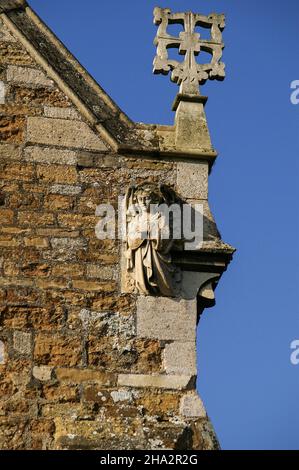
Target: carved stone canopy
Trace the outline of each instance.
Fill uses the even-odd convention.
[[[171,13],[171,9],[158,7],[154,9],[154,23],[159,26],[154,42],[157,47],[157,52],[154,62],[154,73],[161,73],[166,75],[172,70],[171,80],[181,85],[181,93],[189,95],[199,95],[198,85],[203,84],[209,79],[223,80],[225,76],[225,66],[221,59],[224,46],[222,39],[222,32],[225,26],[225,15],[213,13],[207,16],[190,12],[182,13]],[[182,24],[185,30],[179,34],[179,37],[174,37],[167,32],[167,27],[172,24]],[[185,56],[183,62],[169,59],[167,51],[171,48],[178,48],[180,54]],[[209,52],[212,56],[210,63],[202,64],[197,63],[195,57],[199,55],[201,51]],[[201,39],[200,33],[196,32],[196,26],[211,29],[211,36],[209,40]]]

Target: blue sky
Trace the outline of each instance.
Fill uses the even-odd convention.
[[[227,26],[224,34],[227,77],[223,83],[212,82],[202,87],[202,93],[209,96],[206,111],[213,144],[220,154],[210,178],[210,203],[224,240],[238,248],[233,262],[217,288],[217,306],[205,311],[200,323],[198,338],[199,364],[198,387],[221,443],[223,449],[299,449],[299,367],[290,363],[290,343],[299,337],[298,283],[299,279],[298,159],[299,141],[299,105],[295,106],[290,103],[290,82],[299,79],[298,28],[299,0],[201,0],[171,0],[163,1],[117,0],[52,0],[47,2],[29,0],[31,5],[79,60],[126,113],[134,120],[149,123],[172,124],[174,117],[170,107],[178,89],[167,77],[152,75],[152,61],[156,51],[153,44],[156,28],[152,23],[153,6],[169,7],[178,11],[190,10],[207,14],[213,11],[227,14]]]

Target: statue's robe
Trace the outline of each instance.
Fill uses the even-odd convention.
[[[128,230],[128,250],[127,254],[128,262],[128,269],[134,270],[135,282],[138,291],[146,295],[155,294],[155,295],[174,296],[174,281],[175,267],[172,265],[170,251],[174,241],[167,239],[162,239],[162,227],[163,221],[160,213],[154,215],[142,212],[141,214],[137,214],[129,225]],[[146,225],[146,231],[143,229]]]

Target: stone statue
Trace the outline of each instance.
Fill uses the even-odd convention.
[[[131,274],[134,281],[135,287],[139,293],[146,295],[176,296],[176,279],[177,269],[172,263],[171,254],[171,250],[177,241],[171,238],[163,238],[163,233],[167,233],[169,222],[159,208],[163,204],[168,206],[172,204],[176,201],[175,194],[171,189],[163,185],[159,185],[151,183],[144,183],[136,187],[129,188],[126,198],[127,236],[127,249],[126,253],[127,263],[127,269]]]

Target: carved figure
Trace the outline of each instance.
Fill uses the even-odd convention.
[[[169,222],[161,210],[159,210],[161,204],[172,205],[175,201],[175,196],[174,192],[163,185],[158,185],[151,183],[145,183],[135,187],[131,187],[128,192],[126,198],[127,220],[127,250],[126,254],[128,271],[132,273],[136,289],[141,293],[145,295],[152,295],[175,296],[176,292],[175,282],[176,268],[172,263],[171,254],[171,250],[176,242],[173,238],[163,238],[168,232],[169,227],[166,226]]]

